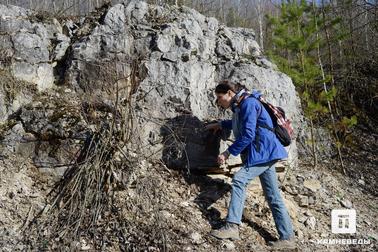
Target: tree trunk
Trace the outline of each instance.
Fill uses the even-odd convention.
[[[314,164],[313,162],[313,167],[316,168],[318,164],[318,160],[317,156],[315,140],[314,133],[314,128],[313,121],[314,120],[310,119],[310,126],[311,140],[312,146],[313,160]]]
[[[343,173],[345,174],[345,169],[342,156],[341,151],[339,144],[339,139],[336,130],[336,125],[334,116],[330,101],[328,100],[327,99],[327,103],[332,123],[334,136],[336,140],[336,144],[339,158]],[[317,53],[318,61],[320,68],[322,76],[323,82],[323,88],[325,93],[328,93],[327,86],[325,82],[325,75],[323,67],[323,64],[321,59],[320,48],[319,43],[317,46]],[[313,1],[313,8],[315,15],[316,38],[319,39],[319,31],[317,23],[316,15],[315,10],[315,1]]]
[[[328,53],[330,68],[331,83],[332,87],[335,87],[334,74],[334,59],[333,55],[332,50],[330,39],[330,35],[327,23],[325,26],[325,34],[328,52]],[[340,116],[338,109],[338,101],[337,96],[334,103],[334,104],[336,115]],[[326,15],[324,7],[324,0],[322,0],[322,12],[323,20],[326,20]]]
[[[314,134],[314,130],[313,119],[311,115],[310,117],[310,126],[311,140],[313,156],[313,162],[314,160],[313,167],[316,168],[318,163],[318,162],[316,150],[316,142]],[[304,49],[299,49],[299,55],[298,55],[300,62],[304,79],[304,89],[305,91],[310,93],[307,81],[305,77],[306,76],[305,61],[305,52],[302,50]],[[296,27],[298,34],[301,34],[301,26],[299,21],[297,19],[297,27]]]
[[[257,0],[257,2],[255,4],[255,8],[257,13],[259,26],[259,39],[260,47],[263,52],[264,49],[264,45],[263,40],[264,42],[263,25],[263,8],[262,4],[263,4],[261,0]]]
[[[369,50],[369,40],[368,29],[369,25],[368,22],[369,24],[368,14],[368,10],[366,10],[365,13],[365,39],[366,51],[368,54]]]

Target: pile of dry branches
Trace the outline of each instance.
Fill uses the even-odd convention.
[[[106,220],[106,216],[114,210],[113,197],[115,191],[125,187],[128,182],[128,176],[140,161],[140,156],[135,147],[135,141],[137,137],[135,133],[134,94],[138,84],[137,73],[132,70],[129,76],[120,76],[114,73],[114,67],[109,66],[107,78],[112,82],[107,93],[114,95],[112,104],[101,101],[95,101],[86,95],[82,103],[82,115],[90,126],[82,143],[81,148],[70,163],[61,179],[49,194],[49,202],[45,208],[34,220],[38,227],[38,238],[41,248],[50,246],[40,241],[53,239],[64,242],[74,241],[77,243],[68,245],[76,250],[82,237],[96,237],[98,226]]]
[[[82,99],[81,117],[87,122],[88,130],[82,140],[80,149],[68,166],[62,178],[56,184],[49,194],[46,206],[30,223],[29,228],[24,229],[31,249],[46,250],[65,247],[71,251],[88,247],[102,250],[111,246],[115,246],[119,249],[132,250],[141,246],[159,247],[164,251],[168,243],[174,244],[177,239],[178,231],[171,231],[175,224],[164,219],[159,212],[164,208],[168,207],[166,195],[162,190],[162,179],[160,175],[162,171],[171,173],[162,161],[150,158],[150,154],[143,151],[140,129],[144,125],[140,125],[141,115],[137,114],[139,75],[140,59],[127,63],[131,70],[128,75],[116,73],[117,67],[110,62],[108,66],[100,65],[102,73],[96,72],[100,76],[98,84],[85,83],[86,87]],[[169,129],[174,146],[184,148],[183,144],[172,129]],[[99,94],[98,86],[89,85],[101,85],[101,81],[108,84],[102,86]],[[94,69],[99,66],[93,65]],[[169,126],[165,125],[166,130]]]

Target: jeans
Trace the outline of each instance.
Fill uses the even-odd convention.
[[[235,172],[232,182],[232,186],[231,199],[228,211],[227,222],[239,224],[240,225],[246,197],[246,190],[248,185],[253,178],[259,176],[265,197],[270,207],[280,239],[286,240],[293,237],[293,230],[291,220],[280,193],[275,168],[274,162],[264,164],[250,167],[243,166],[236,174]]]

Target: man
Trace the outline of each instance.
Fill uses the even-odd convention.
[[[232,129],[235,137],[235,142],[225,151],[218,156],[218,163],[222,164],[228,159],[229,155],[236,156],[240,154],[243,162],[243,167],[233,176],[231,197],[225,226],[217,230],[212,230],[211,235],[220,239],[240,239],[238,227],[240,226],[246,195],[246,188],[252,179],[259,176],[264,193],[270,207],[276,226],[279,236],[279,240],[269,244],[275,248],[295,248],[294,236],[291,221],[279,191],[275,165],[276,161],[287,158],[287,152],[273,132],[258,125],[266,125],[272,128],[273,124],[269,115],[258,99],[261,94],[257,92],[250,94],[243,88],[236,88],[236,85],[228,81],[224,81],[217,85],[215,92],[218,104],[225,109],[231,109],[233,112],[232,120],[226,120],[207,125],[206,129],[218,130],[223,128]]]

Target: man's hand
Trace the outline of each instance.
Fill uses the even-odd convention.
[[[218,122],[216,123],[212,123],[205,126],[205,130],[213,130],[215,134],[218,130],[219,130],[223,129],[221,128],[221,124]]]
[[[230,154],[228,151],[226,151],[224,152],[219,155],[217,160],[220,165],[224,164],[225,162],[228,158]]]

